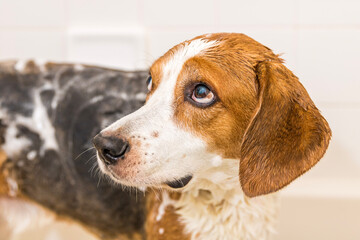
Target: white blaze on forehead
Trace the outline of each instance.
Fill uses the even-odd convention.
[[[203,39],[197,39],[190,42],[187,42],[177,50],[163,66],[163,72],[161,81],[159,86],[144,106],[135,112],[117,121],[102,131],[115,131],[126,123],[136,119],[138,124],[140,124],[139,117],[143,116],[142,120],[169,120],[173,113],[172,105],[174,98],[174,91],[177,79],[185,62],[189,59],[198,55],[208,49],[217,45],[218,41],[207,41]],[[155,110],[157,115],[154,119],[150,117],[154,112]]]
[[[200,54],[204,51],[214,46],[218,43],[215,41],[207,41],[202,39],[198,39],[186,43],[177,50],[169,60],[163,67],[163,72],[161,82],[158,88],[154,94],[150,99],[158,97],[166,101],[167,104],[172,104],[174,97],[174,91],[176,84],[177,78],[180,73],[185,62],[191,58],[196,56]]]

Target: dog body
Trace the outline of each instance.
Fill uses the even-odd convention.
[[[40,64],[33,61],[9,61],[0,63],[0,232],[0,239],[10,239],[10,235],[52,220],[57,219],[79,223],[102,239],[141,239],[143,234],[145,202],[142,193],[130,192],[114,186],[96,173],[95,151],[91,146],[91,138],[102,128],[120,117],[135,111],[144,103],[146,90],[143,81],[147,74],[143,72],[126,72],[83,65],[61,64],[48,63]]]
[[[282,60],[269,49],[244,35],[220,33],[204,35],[177,45],[156,61],[150,69],[147,102],[142,108],[110,125],[94,138],[94,144],[98,151],[98,160],[101,170],[115,181],[124,185],[139,187],[164,188],[174,193],[169,195],[165,192],[161,194],[161,199],[148,204],[147,228],[147,239],[267,239],[274,228],[274,219],[276,215],[277,198],[273,193],[285,186],[312,167],[323,155],[327,147],[331,134],[327,123],[318,111],[303,87],[292,73],[282,64]]]

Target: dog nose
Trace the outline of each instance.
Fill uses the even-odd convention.
[[[112,165],[116,163],[121,159],[123,159],[126,153],[130,150],[130,146],[128,142],[122,139],[114,137],[106,137],[99,134],[94,137],[93,142],[94,145],[98,152],[101,157],[101,158],[106,165]]]

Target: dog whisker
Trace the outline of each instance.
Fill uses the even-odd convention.
[[[84,154],[87,152],[92,150],[96,148],[95,147],[91,147],[85,150],[77,156],[74,160],[75,161],[79,158]]]
[[[96,153],[95,155],[89,158],[85,163],[86,164],[87,164],[91,161],[95,159],[97,157]],[[96,161],[95,162],[96,164]]]
[[[94,171],[95,169],[99,170],[97,162],[95,161],[92,166],[89,170],[89,171],[91,175],[91,176],[95,177]]]

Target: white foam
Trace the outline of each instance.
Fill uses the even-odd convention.
[[[37,154],[36,151],[32,150],[34,151],[30,151],[27,155],[27,159],[30,160],[34,160]]]
[[[162,195],[162,200],[161,204],[158,209],[158,213],[156,217],[156,221],[160,221],[164,215],[166,210],[167,206],[171,205],[175,205],[176,203],[176,201],[172,200],[169,196],[167,192],[163,192]]]
[[[1,147],[5,152],[8,157],[11,158],[16,156],[24,149],[31,145],[31,143],[27,138],[23,137],[18,137],[18,130],[15,124],[9,124],[6,130],[5,135],[5,142]]]
[[[41,150],[41,155],[48,149],[58,150],[58,146],[55,134],[55,130],[48,116],[47,111],[40,98],[40,92],[34,92],[34,111],[31,118],[27,118],[22,116],[17,116],[16,122],[23,125],[37,133],[38,133],[41,139],[44,143]]]
[[[46,70],[45,65],[46,67],[47,60],[41,59],[35,59],[34,61],[37,66],[38,66],[40,71],[43,72],[47,71]]]
[[[44,144],[43,148],[46,149],[52,149],[57,150],[58,146],[55,135],[55,130],[50,120],[45,107],[42,103],[40,97],[39,93],[38,93],[34,95],[35,109],[32,116],[35,126],[36,127],[41,138],[44,142]]]
[[[4,110],[0,109],[0,119],[5,119],[6,115],[6,112]],[[0,104],[1,106],[1,102],[0,100]]]
[[[102,101],[104,98],[104,96],[103,96],[99,95],[101,96],[96,96],[94,97],[90,100],[90,104],[92,104]]]
[[[79,64],[75,64],[74,67],[75,71],[83,71],[85,68],[83,65]]]
[[[138,93],[135,95],[135,99],[138,100],[144,101],[146,98],[147,94],[143,93]]]
[[[16,181],[10,177],[7,177],[6,179],[9,189],[9,196],[13,197],[17,196],[18,190],[18,185]]]
[[[14,67],[16,71],[21,73],[22,72],[25,70],[26,65],[28,61],[29,60],[18,60],[15,65]]]

